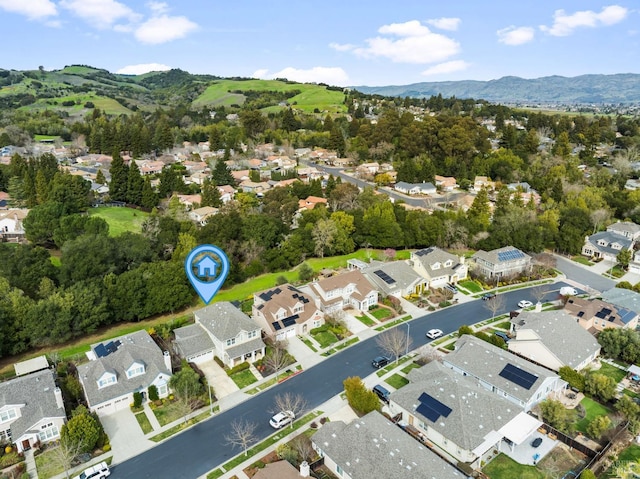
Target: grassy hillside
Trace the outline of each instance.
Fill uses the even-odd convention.
[[[118,236],[127,231],[140,234],[143,221],[149,216],[149,213],[129,208],[119,207],[101,207],[99,208],[92,208],[89,212],[90,215],[99,217],[103,219],[109,224],[109,236]]]

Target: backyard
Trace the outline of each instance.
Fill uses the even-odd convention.
[[[587,428],[590,422],[597,417],[607,415],[611,413],[611,410],[597,402],[587,397],[585,397],[580,403],[585,411],[585,417],[581,419],[576,422],[576,431],[586,434]]]
[[[482,471],[491,479],[546,479],[544,474],[534,466],[522,465],[518,463],[506,455],[501,453],[488,464]]]
[[[626,375],[628,372],[619,368],[609,364],[601,361],[601,365],[600,369],[595,372],[602,374],[611,378],[618,384]]]

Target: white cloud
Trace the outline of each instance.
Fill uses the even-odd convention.
[[[599,13],[589,10],[583,11],[579,11],[569,15],[563,10],[556,10],[554,14],[554,24],[550,27],[544,26],[540,26],[541,30],[553,36],[567,36],[573,33],[574,30],[581,27],[586,27],[593,28],[603,26],[609,26],[624,20],[629,12],[627,8],[616,5],[610,5],[603,8]]]
[[[48,0],[0,0],[0,8],[9,12],[23,15],[30,19],[42,19],[50,16],[54,16],[58,14],[56,6],[52,1]]]
[[[127,6],[115,0],[62,0],[59,5],[70,11],[75,15],[83,19],[96,28],[101,29],[106,29],[111,27],[118,20],[137,21],[141,17]]]
[[[160,15],[168,12],[169,8],[167,4],[163,2],[160,2],[152,1],[147,3],[148,8],[156,15]]]
[[[164,43],[185,37],[188,34],[198,29],[198,25],[187,18],[183,16],[169,16],[164,14],[159,16],[155,16],[146,21],[137,28],[134,35],[140,42],[148,44],[159,44]]]
[[[335,50],[340,51],[349,51],[354,49],[356,45],[348,44],[339,44],[334,42],[329,44],[329,47]]]
[[[527,43],[534,39],[535,31],[532,27],[520,27],[510,26],[497,31],[498,41],[507,45],[519,45]]]
[[[442,17],[444,18],[433,19],[427,20],[427,23],[435,27],[443,30],[452,31],[456,31],[461,23],[461,18],[454,18],[448,17],[450,18]]]
[[[398,63],[433,63],[445,60],[460,52],[460,46],[458,42],[444,35],[431,32],[428,28],[416,20],[403,23],[384,25],[378,29],[379,33],[387,36],[379,36],[365,40],[367,47],[354,48],[353,52],[360,56],[367,58],[374,57],[383,57]]]
[[[331,85],[336,85],[343,86],[348,84],[349,79],[347,74],[341,67],[315,67],[308,69],[297,69],[292,67],[288,67],[276,73],[270,73],[265,69],[260,69],[253,73],[253,77],[267,79],[282,78],[303,83],[325,83]]]
[[[466,70],[470,65],[469,63],[462,60],[456,60],[437,64],[420,73],[425,76],[429,76],[433,75],[453,73],[454,72]]]
[[[132,75],[139,75],[150,72],[155,71],[166,71],[171,69],[171,67],[164,64],[154,63],[147,63],[145,64],[141,64],[129,65],[119,69],[115,72],[119,74]]]

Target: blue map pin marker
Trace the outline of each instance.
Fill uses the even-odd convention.
[[[205,304],[209,303],[222,286],[230,270],[230,264],[228,259],[224,252],[217,246],[207,244],[198,246],[191,251],[185,260],[185,269],[187,277]]]

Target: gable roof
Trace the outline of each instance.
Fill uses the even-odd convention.
[[[575,319],[560,311],[524,311],[510,321],[515,325],[516,331],[523,330],[531,330],[560,362],[575,369],[595,353],[600,351],[601,347],[595,338],[585,329],[578,324]],[[521,352],[535,362],[535,358]],[[508,342],[510,348],[514,339]]]
[[[430,427],[458,445],[470,451],[483,444],[487,435],[493,431],[498,431],[518,415],[521,411],[515,404],[488,391],[479,385],[476,380],[468,376],[463,376],[442,365],[437,361],[432,361],[421,368],[412,370],[409,375],[410,383],[390,395],[390,400],[413,414]],[[446,417],[442,415],[434,421],[417,411],[421,403],[419,399],[424,392],[452,410]]]
[[[300,324],[304,323],[319,312],[312,298],[288,283],[254,294],[254,306],[265,318],[272,331],[276,331],[287,327],[291,324]],[[277,319],[277,312],[284,309],[287,315],[282,319]],[[294,307],[300,303],[303,305],[303,310],[294,314]]]
[[[237,337],[241,331],[253,331],[260,328],[253,320],[229,302],[218,302],[207,306],[194,312],[196,322],[200,324],[213,336],[221,341]]]
[[[412,252],[412,259],[419,261],[424,267],[430,278],[443,276],[453,274],[460,265],[460,258],[437,247],[429,247]],[[438,263],[440,266],[437,270],[431,267]],[[451,266],[445,267],[447,261],[451,261]]]
[[[52,371],[47,369],[35,373],[22,376],[0,383],[0,407],[7,405],[25,405],[20,410],[20,416],[10,426],[12,437],[15,441],[43,418],[66,417],[64,407],[58,407],[55,392],[56,387]]]
[[[554,373],[487,342],[470,335],[464,335],[456,341],[455,350],[443,359],[445,365],[450,365],[484,381],[522,401],[527,402],[536,394],[538,389],[547,378],[558,377]],[[500,375],[500,374],[509,364],[529,374],[534,376],[531,386],[527,389]]]
[[[632,222],[627,221],[623,222],[618,221],[618,222],[612,224],[607,227],[607,230],[615,233],[619,232],[618,234],[629,234],[632,236],[640,234],[640,226]]]
[[[213,350],[215,346],[211,338],[201,324],[194,324],[174,329],[176,348],[181,356],[185,358]]]
[[[602,293],[602,299],[617,306],[622,307],[640,314],[640,294],[634,291],[621,288],[613,288]]]
[[[405,261],[396,261],[388,263],[373,262],[362,271],[375,288],[388,294],[391,294],[411,288],[420,283],[426,281]],[[385,281],[378,271],[380,271],[388,276],[389,282]]]
[[[511,246],[507,246],[502,248],[496,249],[490,251],[478,250],[473,256],[474,259],[481,259],[494,265],[508,263],[514,261],[519,261],[525,259],[531,259],[531,257],[517,248]]]
[[[609,231],[602,231],[594,234],[588,237],[588,242],[600,252],[608,253],[615,256],[622,250],[611,247],[612,244],[616,243],[621,245],[622,249],[629,249],[632,244],[632,240],[619,234]],[[603,241],[606,245],[598,244]]]
[[[319,448],[353,479],[390,478],[417,479],[462,479],[466,476],[377,412],[374,411],[346,425],[343,421],[328,422],[312,436],[313,443]]]
[[[355,290],[351,295],[358,300],[362,300],[370,293],[375,290],[359,270],[353,270],[348,272],[336,275],[311,284],[311,288],[317,291],[318,288],[325,293],[331,291],[344,288],[351,284],[355,284]]]
[[[597,299],[589,300],[584,298],[574,297],[570,297],[564,307],[564,310],[571,315],[586,320],[593,318],[598,318],[620,326],[626,325],[638,315],[638,312]],[[640,307],[640,294],[631,291],[635,296],[639,298],[638,307]]]
[[[94,405],[129,393],[147,388],[160,374],[171,375],[165,364],[163,353],[148,333],[144,329],[115,339],[92,345],[90,354],[96,358],[78,367],[79,378],[83,385],[89,404]],[[126,372],[134,362],[142,362],[145,366],[145,373],[131,378],[127,377]],[[106,373],[116,374],[117,381],[106,387],[98,388],[97,381]]]

